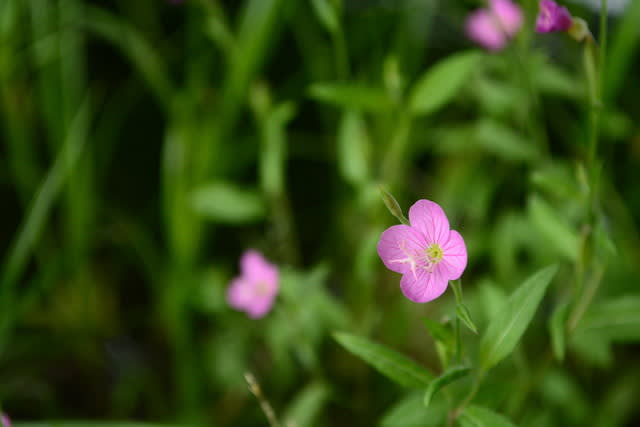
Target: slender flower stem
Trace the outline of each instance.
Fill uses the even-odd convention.
[[[249,389],[251,392],[257,399],[271,427],[280,427],[280,424],[275,414],[275,412],[270,404],[263,394],[259,385],[257,381],[254,376],[250,373],[245,373],[245,380],[247,381]]]

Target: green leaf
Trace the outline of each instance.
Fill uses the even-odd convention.
[[[427,386],[433,378],[432,374],[424,368],[420,366],[410,359],[386,347],[368,340],[364,338],[346,333],[334,333],[333,335],[337,342],[347,349],[348,351],[362,359],[381,373],[402,386],[418,388]]]
[[[455,343],[454,336],[451,330],[450,330],[444,325],[428,318],[423,318],[424,322],[429,332],[436,341],[439,341],[448,345],[454,345]]]
[[[461,427],[515,427],[515,425],[504,416],[484,407],[476,405],[471,405],[463,411],[458,419],[460,423]]]
[[[430,406],[426,409],[423,403],[423,392],[415,392],[406,396],[392,406],[384,415],[380,423],[380,427],[441,427],[446,422],[447,410],[447,405],[444,399],[440,399],[436,396]]]
[[[388,111],[393,108],[393,103],[384,89],[378,88],[368,87],[351,83],[316,83],[310,86],[309,91],[310,96],[316,100],[337,106],[341,108],[352,109],[369,112],[383,112]]]
[[[369,166],[370,142],[366,130],[366,125],[360,113],[352,111],[346,111],[343,115],[338,134],[338,154],[339,168],[343,177],[354,186],[359,186],[365,184],[369,179]]]
[[[414,86],[409,101],[409,109],[412,114],[417,115],[424,115],[433,113],[448,103],[452,99],[468,80],[470,75],[477,66],[482,55],[476,51],[469,51],[450,56],[438,63],[425,72]]]
[[[487,330],[481,341],[480,348],[480,362],[483,370],[487,370],[499,362],[513,350],[526,329],[544,295],[547,288],[557,271],[557,265],[551,265],[533,274],[515,291],[510,296],[505,306],[505,310],[490,320]]]
[[[469,374],[471,370],[468,366],[456,366],[448,369],[437,378],[430,382],[425,393],[423,403],[428,407],[434,395],[441,389],[447,385],[459,379],[463,378]]]
[[[312,383],[303,389],[296,397],[292,403],[284,413],[285,425],[294,425],[298,427],[307,427],[312,426],[315,419],[326,402],[329,395],[329,389],[327,385],[322,383]]]
[[[257,191],[248,189],[241,188],[233,184],[219,181],[208,184],[194,191],[192,195],[192,205],[194,210],[202,216],[215,221],[227,223],[245,223],[261,219],[264,215],[265,211],[264,204],[262,199]]]
[[[538,151],[535,145],[529,140],[523,137],[510,127],[496,120],[488,119],[482,119],[476,123],[474,135],[475,141],[481,148],[494,155],[508,161],[523,161],[535,159],[538,155]]]
[[[561,255],[565,256],[568,260],[575,261],[577,258],[579,250],[579,239],[576,232],[563,222],[553,208],[539,196],[534,195],[529,198],[528,209],[529,216],[535,227],[547,242]]]
[[[312,0],[311,3],[314,11],[321,23],[322,23],[329,33],[334,34],[338,31],[339,27],[339,23],[337,15],[334,7],[329,0]]]
[[[462,295],[462,290],[461,285],[459,280],[451,281],[451,286],[453,290],[456,301],[456,314],[459,319],[473,332],[477,335],[477,328],[473,322],[468,308],[464,305]]]
[[[463,304],[458,304],[456,307],[456,315],[465,325],[469,329],[475,334],[478,334],[477,328],[473,322],[469,311],[467,307]]]
[[[557,360],[562,361],[564,360],[565,350],[565,327],[569,311],[569,303],[563,303],[556,308],[549,321],[549,328],[551,337],[553,353]]]
[[[575,332],[577,334],[597,334],[611,341],[640,341],[640,295],[630,295],[603,302],[593,304],[582,319]]]

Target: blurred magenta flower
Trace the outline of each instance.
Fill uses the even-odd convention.
[[[248,250],[242,256],[240,260],[241,275],[233,279],[228,290],[227,296],[227,300],[230,306],[238,310],[246,312],[249,317],[256,319],[265,316],[270,310],[273,304],[279,288],[279,273],[277,267],[269,262],[258,252],[254,250]]]
[[[9,417],[5,414],[0,414],[0,426],[3,427],[11,427],[11,423]]]
[[[505,47],[510,39],[516,34],[521,27],[523,22],[523,15],[519,6],[510,0],[490,0],[488,8],[479,9],[474,12],[467,18],[466,29],[468,37],[488,50],[496,51]]]
[[[536,24],[536,31],[540,33],[567,31],[572,25],[572,17],[566,7],[562,7],[553,1],[551,0],[541,0],[539,5],[540,7],[540,11],[537,17]]]
[[[409,210],[409,225],[394,225],[383,232],[377,247],[378,253],[386,267],[403,275],[400,285],[405,296],[412,301],[422,303],[430,301],[438,297],[446,290],[449,280],[456,280],[462,275],[467,263],[467,252],[463,238],[457,231],[451,230],[445,213],[438,204],[428,200],[418,200]]]

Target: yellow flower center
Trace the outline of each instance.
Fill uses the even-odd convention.
[[[442,248],[436,243],[432,243],[425,251],[425,253],[430,263],[434,265],[439,263],[442,259],[444,254]]]

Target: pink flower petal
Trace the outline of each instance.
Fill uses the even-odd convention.
[[[427,246],[424,237],[420,232],[409,226],[405,225],[394,225],[383,232],[377,246],[377,250],[380,257],[387,268],[393,271],[404,274],[412,274],[416,269],[416,259],[423,256],[424,251]]]
[[[411,273],[404,274],[401,280],[400,285],[403,294],[410,300],[417,303],[425,303],[437,298],[444,293],[448,285],[448,280],[440,273],[438,269],[434,269],[432,273],[422,270],[418,270],[416,276]]]
[[[522,11],[518,5],[509,0],[490,0],[490,9],[494,15],[498,20],[498,24],[501,30],[505,32],[510,37],[516,34],[522,25],[523,19]]]
[[[278,281],[278,270],[274,265],[270,263],[258,252],[252,249],[246,251],[242,256],[240,262],[241,272],[243,277],[250,281],[268,283],[277,285]]]
[[[272,295],[263,296],[260,298],[255,299],[247,306],[246,311],[249,317],[256,319],[264,317],[271,309],[275,299],[275,294],[270,294]]]
[[[467,265],[467,252],[465,243],[461,235],[456,230],[451,230],[450,233],[448,242],[443,247],[443,258],[436,268],[445,277],[449,280],[456,280],[461,276]]]
[[[482,9],[473,13],[467,18],[466,25],[466,30],[468,37],[485,48],[494,51],[504,48],[508,40],[506,34],[497,26],[496,19],[488,10]]]
[[[438,204],[428,200],[419,200],[412,205],[409,211],[409,220],[412,228],[419,230],[425,236],[426,244],[437,243],[442,247],[448,240],[449,234],[449,223],[445,213]]]
[[[227,302],[232,307],[239,310],[244,310],[251,302],[252,298],[254,298],[254,292],[251,283],[246,281],[243,277],[239,277],[232,280],[227,292]]]

